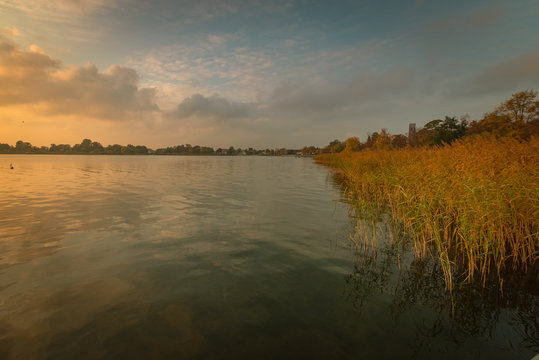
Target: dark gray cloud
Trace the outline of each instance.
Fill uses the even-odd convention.
[[[433,20],[425,24],[419,31],[431,35],[438,35],[450,31],[468,32],[472,30],[479,30],[488,28],[495,24],[502,19],[503,13],[503,7],[499,4],[495,4],[493,5],[474,9],[467,12],[444,16]]]
[[[503,91],[509,92],[519,88],[532,87],[539,88],[539,49],[532,52],[501,62],[491,65],[478,75],[473,78],[463,87],[454,91],[456,95],[483,95]]]
[[[196,117],[203,118],[209,118],[217,120],[230,120],[251,118],[257,116],[257,105],[254,103],[248,103],[234,102],[227,99],[216,94],[206,97],[200,94],[195,94],[187,98],[186,98],[180,103],[175,111],[170,115],[180,118]]]
[[[321,112],[325,114],[346,107],[357,107],[368,101],[379,100],[396,93],[402,92],[410,86],[413,80],[413,72],[407,68],[400,67],[391,69],[378,74],[368,70],[363,72],[352,80],[337,82],[326,79],[315,82],[306,82],[302,84],[286,84],[276,88],[270,100],[271,108],[277,111],[302,112]]]
[[[412,33],[409,40],[411,46],[417,46],[424,55],[421,60],[425,62],[428,67],[436,67],[436,71],[443,70],[443,68],[455,62],[461,61],[466,62],[466,58],[462,56],[464,52],[470,53],[479,46],[486,47],[481,42],[490,37],[494,32],[501,31],[496,27],[503,21],[504,11],[503,5],[498,4],[494,4],[488,6],[472,9],[462,12],[451,13],[448,15],[437,17],[427,22]],[[461,57],[454,57],[457,53]]]

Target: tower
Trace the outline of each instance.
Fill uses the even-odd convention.
[[[415,123],[411,123],[409,124],[408,139],[408,144],[414,144],[416,139],[416,125]]]

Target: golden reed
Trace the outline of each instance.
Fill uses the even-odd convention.
[[[448,145],[436,147],[407,148],[400,150],[367,150],[359,152],[319,155],[316,160],[339,171],[346,189],[346,193],[361,213],[390,213],[395,223],[413,239],[416,256],[424,256],[433,249],[443,265],[447,286],[452,289],[455,276],[469,282],[478,276],[484,281],[489,274],[496,270],[501,281],[500,272],[507,270],[525,272],[534,265],[539,256],[539,138],[533,136],[528,142],[514,139],[479,136],[465,138]]]

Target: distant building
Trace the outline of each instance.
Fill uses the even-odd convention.
[[[408,138],[408,142],[409,144],[413,144],[415,142],[417,134],[416,129],[416,124],[414,123],[410,123],[409,125]]]

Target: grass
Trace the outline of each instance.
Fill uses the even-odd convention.
[[[447,286],[452,288],[455,277],[469,282],[480,277],[484,282],[488,275],[495,271],[502,282],[501,273],[508,270],[522,272],[535,268],[535,263],[539,256],[539,139],[535,137],[523,142],[510,138],[470,137],[442,147],[407,148],[400,150],[367,150],[362,152],[319,155],[316,160],[337,170],[344,183],[346,193],[361,214],[372,214],[389,213],[396,225],[413,239],[416,256],[436,255],[443,266]]]

